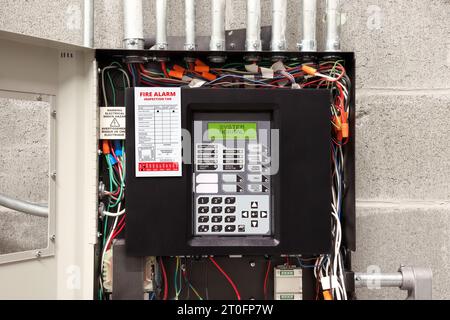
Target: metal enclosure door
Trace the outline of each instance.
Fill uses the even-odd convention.
[[[50,134],[49,203],[48,234],[49,238],[47,247],[37,250],[0,255],[0,299],[92,299],[94,278],[94,246],[96,241],[97,137],[96,88],[96,64],[94,56],[94,50],[7,32],[0,31],[0,97],[25,100],[37,97],[50,104]]]

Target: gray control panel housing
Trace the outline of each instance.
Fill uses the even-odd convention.
[[[271,157],[271,123],[269,114],[259,113],[240,113],[236,114],[211,114],[208,120],[208,114],[202,114],[194,119],[193,132],[194,159],[193,168],[193,233],[197,236],[219,236],[223,237],[252,236],[271,236],[273,229],[272,187],[270,171]],[[256,124],[256,134],[244,139],[224,137],[220,139],[213,138],[208,132],[209,123],[228,125]]]

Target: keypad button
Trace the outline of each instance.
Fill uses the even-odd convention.
[[[249,211],[242,211],[242,218],[249,218]]]
[[[263,186],[260,184],[249,184],[247,188],[249,192],[255,193],[259,193],[263,192]]]
[[[256,220],[252,220],[251,223],[252,228],[257,228],[258,226],[258,221]]]
[[[199,198],[198,199],[198,204],[208,204],[209,202],[209,198],[207,197],[201,197]]]
[[[212,219],[212,223],[221,223],[223,218],[222,216],[213,216]]]
[[[247,180],[251,183],[259,183],[263,182],[263,176],[259,174],[248,174],[247,176]]]
[[[209,216],[202,216],[198,218],[198,222],[201,223],[208,223],[209,221]]]
[[[257,211],[251,211],[251,217],[254,218],[258,218],[259,214],[259,212]]]
[[[225,209],[225,213],[228,214],[232,214],[236,212],[236,207],[226,207]]]
[[[247,171],[254,173],[258,173],[262,172],[262,166],[260,165],[248,165],[247,169],[249,170]]]
[[[236,217],[234,216],[227,216],[225,219],[225,223],[234,223],[236,221]]]
[[[213,197],[212,200],[212,204],[221,204],[222,202],[222,198],[220,197]]]
[[[207,225],[202,225],[198,227],[198,232],[203,233],[208,232],[209,230],[209,226]]]
[[[258,209],[259,205],[260,204],[256,201],[252,201],[251,204],[251,208],[254,209]]]
[[[213,225],[212,227],[212,231],[213,233],[222,232],[223,227],[220,225]]]
[[[261,211],[260,213],[260,217],[263,218],[267,218],[268,216],[268,215],[267,211]]]
[[[198,212],[201,214],[205,214],[209,212],[209,207],[203,206],[198,208]]]
[[[238,228],[238,232],[245,232],[245,225],[239,225]]]
[[[222,207],[213,207],[212,209],[212,213],[215,214],[223,213],[222,212]]]
[[[225,204],[234,204],[236,202],[236,198],[234,197],[228,197],[226,198],[225,199]]]
[[[227,225],[225,228],[225,232],[235,232],[236,228],[236,226],[234,225]]]
[[[234,183],[239,182],[238,180],[238,176],[235,174],[225,174],[223,175],[222,176],[222,180],[226,183]]]
[[[238,186],[236,185],[222,185],[222,190],[227,193],[236,193],[238,190]]]

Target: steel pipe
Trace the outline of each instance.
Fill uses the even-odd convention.
[[[245,46],[247,51],[262,51],[261,32],[261,0],[247,0],[247,21],[246,38],[246,42]]]
[[[287,8],[287,0],[272,0],[272,15],[273,19],[272,26],[272,33],[271,50],[275,52],[280,51],[287,51],[286,30]]]
[[[358,288],[369,287],[367,288],[384,287],[396,287],[398,288],[402,286],[403,282],[403,275],[399,272],[395,273],[383,274],[370,273],[368,274],[360,273],[355,273],[355,286]]]
[[[86,47],[93,48],[94,46],[94,0],[84,0],[84,14],[83,21],[84,19],[83,41],[83,45]]]
[[[195,50],[196,48],[196,36],[195,23],[196,19],[195,14],[195,0],[185,0],[185,33],[186,39],[184,47],[185,50]]]
[[[167,31],[167,0],[156,0],[156,43],[154,49],[159,50],[168,50]]]
[[[0,205],[13,210],[39,217],[48,217],[48,207],[44,205],[37,204],[24,201],[12,198],[2,194],[0,194]]]
[[[330,52],[341,51],[341,41],[340,37],[341,21],[341,15],[340,0],[327,0],[326,7],[326,40],[325,51]]]
[[[225,14],[226,0],[212,0],[212,27],[210,43],[210,51],[225,51],[226,47],[225,46]]]
[[[124,48],[129,49],[144,49],[143,22],[142,0],[123,0],[124,22],[124,35],[123,44]]]
[[[317,0],[303,0],[303,5],[301,17],[302,17],[302,27],[301,32],[302,36],[300,41],[299,46],[300,51],[305,52],[313,52],[317,51],[316,29],[317,19]]]

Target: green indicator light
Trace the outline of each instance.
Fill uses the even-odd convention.
[[[208,139],[211,140],[257,140],[257,123],[253,122],[241,122],[243,123],[225,122],[221,123],[209,122],[208,125]]]

